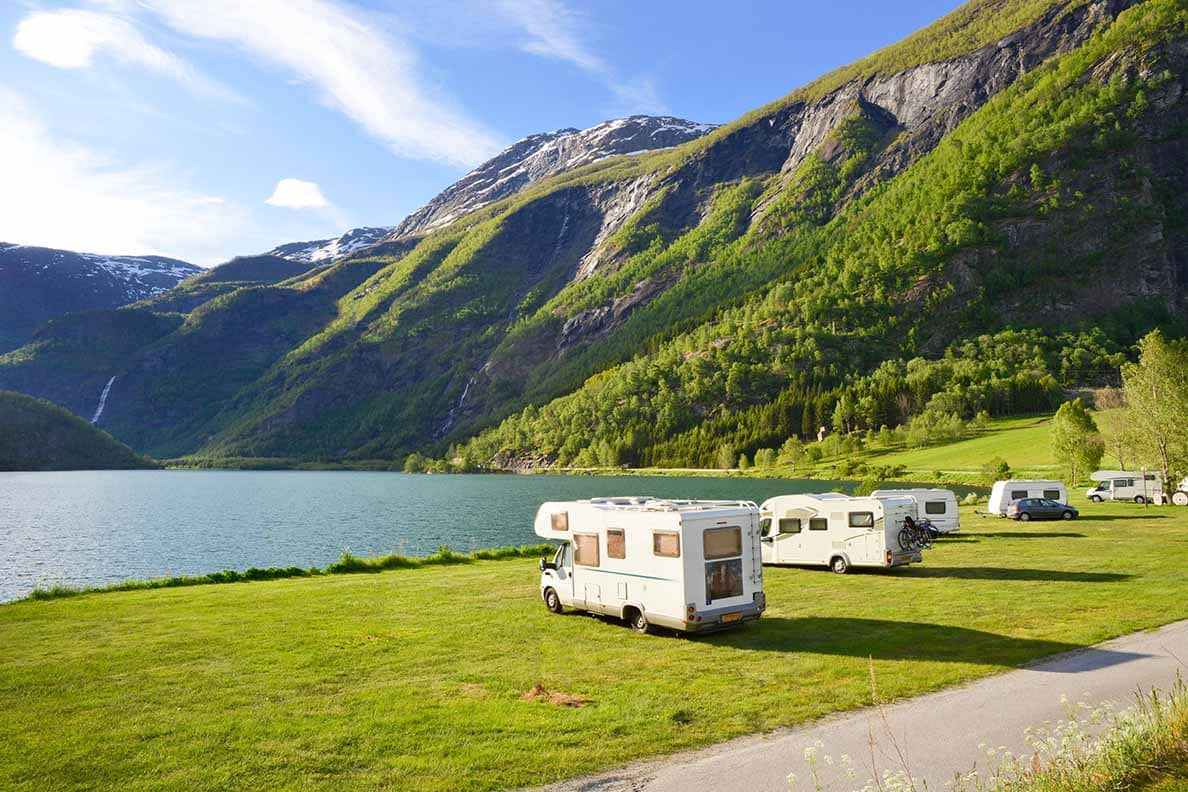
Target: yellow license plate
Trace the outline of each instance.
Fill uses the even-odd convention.
[[[731,622],[740,620],[742,615],[741,613],[736,612],[734,613],[729,613],[722,616],[722,622]]]

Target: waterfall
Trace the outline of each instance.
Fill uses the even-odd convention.
[[[117,377],[112,376],[106,384],[100,396],[97,408],[91,420],[91,424],[97,424],[105,408],[106,404],[112,385]]]

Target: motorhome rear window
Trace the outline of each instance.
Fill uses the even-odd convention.
[[[670,557],[680,557],[680,537],[678,533],[658,532],[653,532],[653,548],[655,556]]]
[[[828,530],[828,519],[826,518],[817,517],[809,519],[809,531],[823,531]]]
[[[1059,490],[1043,490],[1043,498],[1051,500],[1056,501],[1060,500],[1060,494]]]
[[[574,534],[574,562],[577,565],[595,567],[600,566],[598,534]]]
[[[926,514],[937,515],[945,514],[947,510],[947,506],[945,501],[925,501],[925,510]]]
[[[712,559],[732,558],[742,555],[741,538],[741,529],[736,526],[708,529],[703,533],[703,542],[704,556],[707,560]]]
[[[870,528],[874,526],[875,520],[874,512],[850,512],[848,515],[848,523],[850,527]]]
[[[617,559],[625,559],[625,534],[623,529],[611,529],[607,528],[607,552],[608,558]]]
[[[802,530],[802,520],[799,518],[780,518],[779,523],[779,532],[782,534],[799,534]]]
[[[709,605],[713,601],[744,595],[743,580],[742,559],[711,561],[706,563],[706,601]]]
[[[1028,492],[1025,490],[1015,490],[1011,492],[1011,500],[1019,500],[1024,499],[1028,497]]]
[[[568,531],[569,527],[568,520],[568,512],[560,512],[551,514],[551,528],[555,531]]]

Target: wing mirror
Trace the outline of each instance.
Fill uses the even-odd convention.
[[[555,564],[542,557],[539,561],[539,567],[541,572],[548,570],[555,570],[556,566]]]

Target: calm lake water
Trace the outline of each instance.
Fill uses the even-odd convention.
[[[364,557],[395,552],[424,556],[444,544],[461,551],[537,542],[531,523],[540,502],[598,496],[642,494],[660,497],[762,500],[781,493],[825,491],[854,482],[666,477],[593,477],[482,475],[433,476],[362,472],[95,471],[91,472],[0,473],[0,602],[22,597],[36,587],[104,585],[124,580],[273,566],[325,566],[345,550]]]

